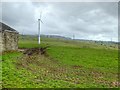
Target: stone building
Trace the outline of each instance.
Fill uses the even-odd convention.
[[[0,23],[0,41],[1,53],[2,51],[11,50],[17,50],[18,48],[18,37],[19,33],[15,30],[7,25],[1,22]]]

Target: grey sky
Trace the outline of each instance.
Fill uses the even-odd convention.
[[[21,33],[28,34],[37,34],[38,30],[38,23],[37,19],[39,18],[39,12],[42,11],[42,19],[44,23],[41,27],[41,33],[44,34],[51,34],[64,36],[71,37],[72,37],[74,33],[76,39],[77,38],[83,39],[100,40],[112,40],[117,41],[118,37],[118,3],[116,2],[71,2],[62,2],[60,3],[56,2],[52,3],[42,2],[7,2],[5,3],[6,2],[2,3],[2,21],[11,26],[17,30]]]

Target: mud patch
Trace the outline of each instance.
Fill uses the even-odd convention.
[[[34,48],[26,49],[23,53],[23,54],[28,55],[32,55],[37,54],[46,55],[46,51],[49,46],[45,46],[47,47]]]
[[[83,67],[84,66],[77,65],[72,66],[73,69],[79,69]]]

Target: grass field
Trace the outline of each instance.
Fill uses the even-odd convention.
[[[19,43],[19,48],[24,49],[28,48],[41,47],[49,46],[46,51],[47,55],[42,55],[36,54],[29,56],[23,54],[22,52],[18,51],[14,51],[4,52],[2,58],[2,79],[3,83],[2,84],[3,88],[103,88],[116,87],[117,89],[118,77],[118,52],[117,48],[112,48],[106,45],[99,45],[94,43],[82,42],[70,40],[57,39],[49,38],[42,38],[41,45],[39,46],[36,39],[24,39],[24,40],[20,38]]]

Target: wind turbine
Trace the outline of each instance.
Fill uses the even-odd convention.
[[[75,39],[75,35],[73,33],[73,41]]]
[[[112,41],[112,36],[111,38],[111,43]]]
[[[38,20],[38,44],[40,44],[40,30],[41,26],[40,28],[41,25],[41,21],[43,23],[41,19],[41,14],[43,13],[40,13],[40,18]]]

